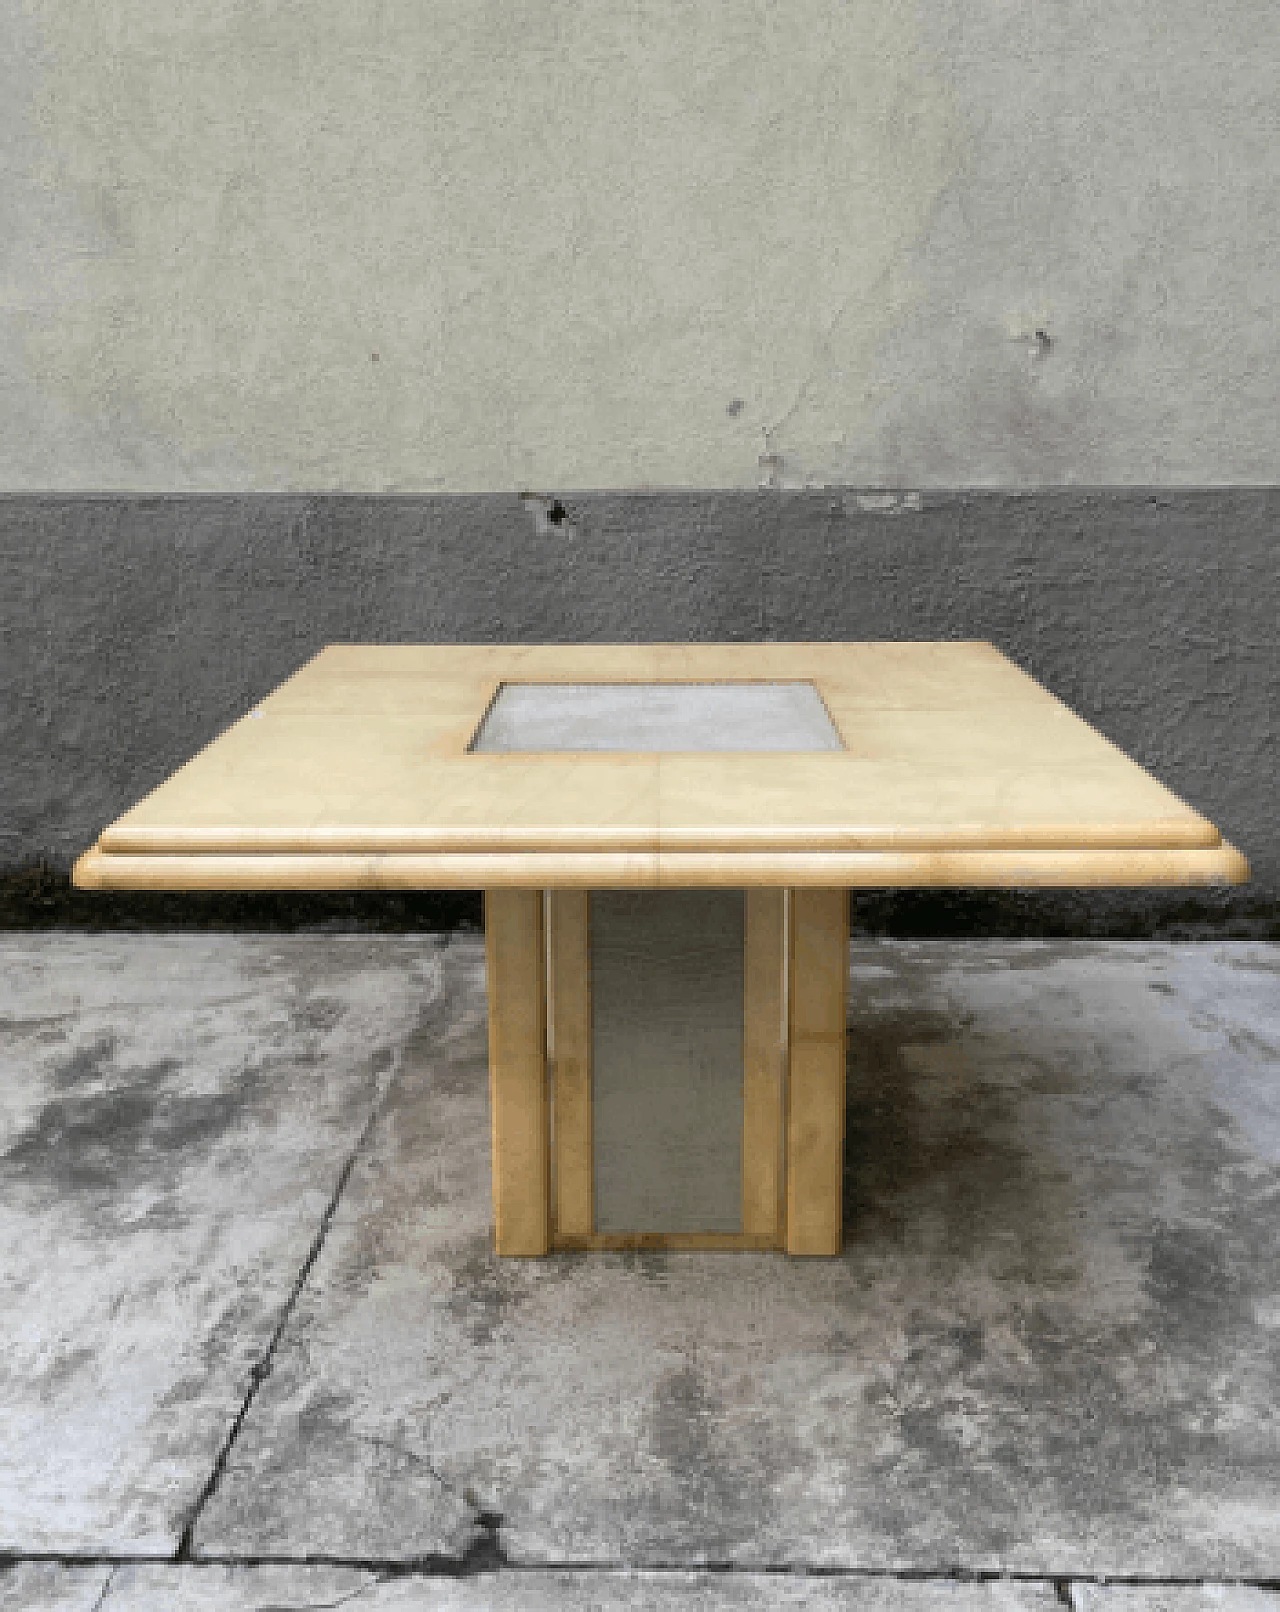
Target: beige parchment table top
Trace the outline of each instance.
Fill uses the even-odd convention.
[[[827,642],[552,646],[330,645],[109,828],[76,866],[75,883],[85,888],[244,889],[741,886],[1149,885],[1243,882],[1248,866],[1216,828],[988,643],[977,642]],[[504,684],[811,683],[842,748],[794,750],[571,750],[477,753],[468,749]]]

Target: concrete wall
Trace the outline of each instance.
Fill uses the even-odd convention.
[[[1275,485],[1280,482],[1280,337],[1274,267],[1280,259],[1279,8],[1253,0],[934,4],[921,0],[368,0],[212,0],[194,8],[156,0],[23,0],[0,20],[0,873],[42,856],[62,868],[101,826],[327,639],[989,636],[1241,840],[1267,889],[1278,890]]]
[[[918,0],[400,0],[214,0],[188,7],[165,0],[25,0],[0,21],[0,246],[5,317],[0,326],[0,489],[407,491],[838,483],[858,485],[1196,484],[1279,480],[1280,323],[1274,318],[1280,218],[1276,101],[1280,10],[1264,0],[968,0],[961,6]]]

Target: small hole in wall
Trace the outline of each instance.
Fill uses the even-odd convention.
[[[1050,352],[1052,345],[1052,339],[1044,328],[1037,328],[1034,333],[1037,356],[1044,357]]]
[[[380,354],[376,351],[371,354],[371,362],[376,364],[380,362]]]
[[[567,520],[569,513],[561,501],[555,500],[547,512],[547,519],[552,523],[558,525]]]
[[[727,406],[727,412],[729,416],[735,418],[740,415],[745,405],[744,400],[737,398],[733,398]]]

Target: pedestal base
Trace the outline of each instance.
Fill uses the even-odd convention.
[[[799,1255],[835,1255],[841,1246],[848,906],[845,889],[578,891],[489,890],[485,905],[496,1248],[501,1256],[537,1256],[558,1248],[772,1248]]]

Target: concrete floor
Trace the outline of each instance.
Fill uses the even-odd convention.
[[[583,1607],[1056,1608],[1150,1612],[1280,1607],[1280,946],[1256,944],[858,943],[851,950],[846,1253],[831,1263],[752,1255],[596,1255],[496,1263],[490,1252],[483,948],[479,937],[0,935],[0,1608]]]

